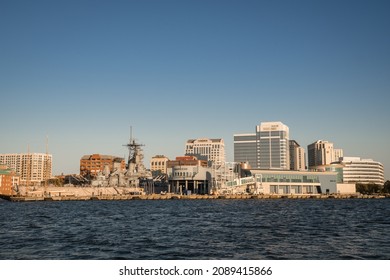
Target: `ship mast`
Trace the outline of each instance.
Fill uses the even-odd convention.
[[[131,167],[133,166],[137,168],[137,165],[141,162],[139,162],[142,156],[141,147],[145,145],[137,143],[136,142],[134,138],[133,140],[132,133],[132,126],[130,126],[130,136],[129,143],[124,145],[122,145],[128,147],[129,153],[127,165],[127,170],[130,171],[131,175],[134,171]]]

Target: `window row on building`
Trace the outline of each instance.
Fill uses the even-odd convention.
[[[84,155],[80,160],[80,175],[85,176],[92,176],[92,177],[96,176],[100,173],[104,172],[105,168],[109,173],[113,172],[117,170],[119,171],[123,171],[126,169],[126,165],[124,159],[119,157],[108,155],[93,154],[91,155]]]
[[[46,180],[50,179],[52,176],[52,154],[36,153],[28,153],[26,154],[0,154],[0,164],[8,166],[12,170],[20,176],[21,183],[39,183]]]

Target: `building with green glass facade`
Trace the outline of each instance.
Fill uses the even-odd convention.
[[[286,171],[270,170],[252,169],[251,173],[256,179],[258,189],[260,193],[271,194],[319,194],[336,193],[340,192],[337,186],[337,172],[320,172],[298,171]]]

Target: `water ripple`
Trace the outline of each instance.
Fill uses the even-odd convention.
[[[0,259],[390,259],[390,249],[388,245],[387,235],[390,230],[390,200],[329,200],[217,200],[209,201],[199,200],[147,201],[108,201],[11,203],[0,200]]]

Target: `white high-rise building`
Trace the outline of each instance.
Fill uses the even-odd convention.
[[[294,140],[289,140],[290,158],[290,170],[302,171],[306,170],[305,150]]]
[[[339,161],[340,158],[344,157],[343,150],[344,149],[338,149],[334,148],[333,156],[334,155],[333,161],[335,162]]]
[[[26,154],[0,154],[0,164],[6,165],[11,169],[15,171],[20,177],[21,183],[29,182],[34,184],[35,183],[39,183],[52,177],[52,154],[36,153],[28,153]]]
[[[331,164],[333,162],[338,161],[340,157],[343,157],[343,150],[341,149],[335,149],[333,143],[332,143],[328,141],[319,140],[309,145],[308,146],[308,161],[309,169],[318,166],[322,166]]]
[[[187,141],[185,149],[185,155],[194,155],[200,160],[204,159],[212,162],[216,164],[225,164],[225,145],[223,139],[218,139],[201,138],[197,139],[191,139]]]

